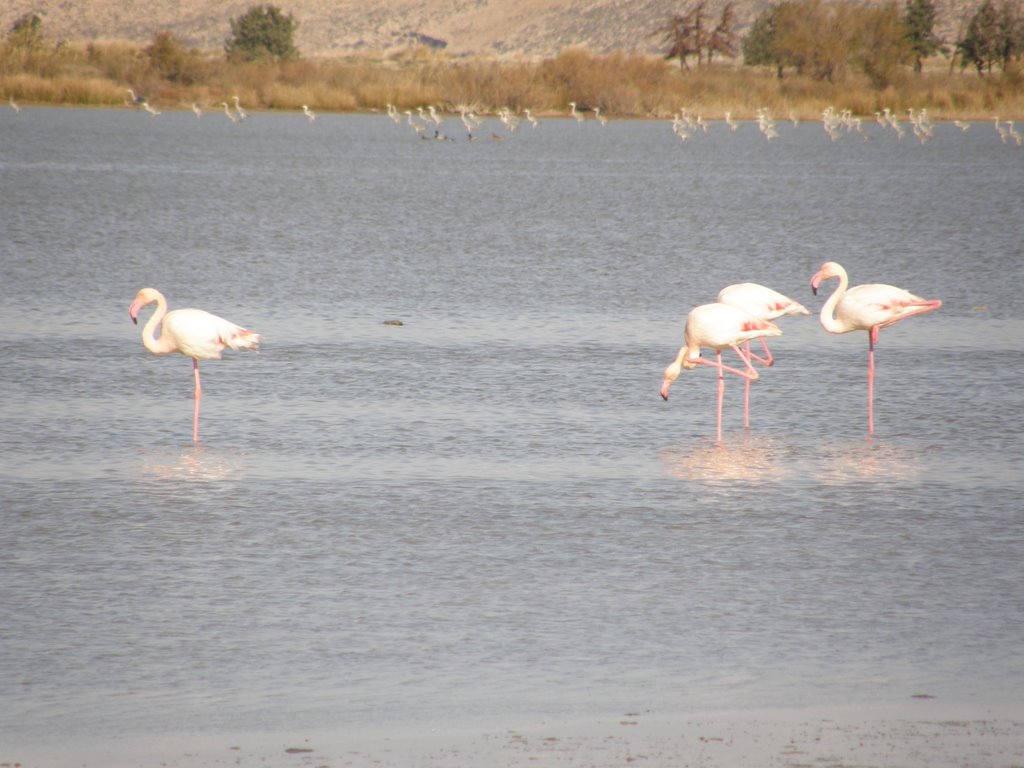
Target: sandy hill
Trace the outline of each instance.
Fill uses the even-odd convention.
[[[673,14],[687,10],[693,2],[666,0],[266,0],[299,21],[295,42],[305,58],[367,51],[389,51],[406,46],[417,36],[445,42],[448,54],[550,56],[565,46],[584,45],[596,54],[614,50],[659,52],[659,37],[651,34]],[[170,31],[190,45],[213,51],[222,50],[230,20],[245,13],[257,0],[5,0],[0,3],[0,29],[4,34],[24,12],[42,13],[46,37],[59,40],[124,40],[136,43],[149,43],[155,32]],[[734,3],[741,32],[770,0],[738,0]],[[939,0],[938,5],[947,28],[978,0]],[[716,19],[725,0],[711,0]]]

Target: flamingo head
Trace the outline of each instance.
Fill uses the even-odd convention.
[[[129,307],[129,314],[134,324],[137,324],[137,318],[140,310],[146,306],[154,302],[158,302],[161,295],[156,289],[150,288],[144,288],[138,292],[134,300]]]
[[[831,278],[840,278],[843,273],[843,269],[839,264],[830,261],[823,264],[817,273],[812,277],[810,282],[813,294],[817,295],[819,285],[823,280]]]
[[[661,396],[664,400],[668,399],[669,390],[671,386],[677,379],[682,369],[691,370],[696,367],[697,363],[693,360],[700,357],[698,349],[696,353],[690,353],[689,349],[684,347],[681,351],[679,357],[667,366],[663,375],[663,380],[660,392]]]
[[[664,400],[668,401],[669,390],[673,382],[678,378],[681,369],[681,365],[678,361],[674,361],[664,370],[663,380],[660,391],[660,395]]]

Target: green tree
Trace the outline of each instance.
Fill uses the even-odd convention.
[[[923,60],[935,54],[941,47],[942,41],[935,33],[936,10],[933,0],[908,0],[903,20],[906,31],[906,36],[914,56],[914,70],[920,75],[923,70]]]
[[[972,64],[980,75],[991,72],[994,62],[999,59],[999,21],[998,14],[991,0],[985,0],[972,17],[963,38],[957,42],[957,50],[961,54],[964,64]]]
[[[280,9],[272,5],[253,5],[244,15],[231,20],[231,36],[226,40],[225,49],[228,57],[246,60],[292,60],[298,58],[299,53],[293,42],[293,37],[298,24],[290,14],[284,15]]]
[[[856,50],[855,59],[876,88],[884,88],[891,84],[901,67],[910,60],[913,54],[910,42],[906,35],[906,27],[901,19],[895,2],[890,2],[880,6],[866,6],[857,9],[856,14],[859,18],[854,26],[857,31],[855,46]]]
[[[1024,23],[1021,16],[1019,6],[1005,0],[998,13],[997,26],[997,56],[1004,72],[1011,61],[1019,58],[1024,47]]]
[[[8,39],[9,43],[14,47],[33,49],[41,47],[43,39],[42,28],[42,19],[40,14],[30,12],[23,15],[13,22]]]
[[[770,5],[762,11],[755,19],[747,35],[742,41],[742,49],[745,65],[754,67],[759,66],[777,66],[777,76],[782,79],[782,68],[779,64],[775,48],[776,24],[775,16],[777,5]]]

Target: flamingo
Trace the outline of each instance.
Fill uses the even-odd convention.
[[[137,294],[129,309],[130,318],[136,325],[139,311],[144,307],[155,302],[157,307],[143,328],[142,337],[145,348],[157,356],[177,352],[192,358],[195,384],[194,403],[193,441],[198,444],[198,422],[201,392],[199,360],[220,359],[225,346],[234,349],[256,349],[261,339],[260,335],[203,310],[190,308],[174,310],[168,313],[166,299],[159,291],[153,288],[143,288]],[[155,337],[155,330],[163,320],[160,338]]]
[[[848,289],[848,276],[843,267],[836,262],[826,262],[811,279],[812,290],[816,295],[820,283],[825,279],[838,278],[839,285],[820,310],[820,321],[825,330],[838,334],[858,330],[867,330],[869,335],[868,382],[868,435],[874,434],[873,414],[874,346],[878,339],[880,330],[905,318],[937,310],[942,306],[942,301],[937,299],[923,299],[901,288],[884,284],[871,284],[859,285]]]
[[[809,315],[810,311],[803,305],[765,286],[754,283],[741,283],[728,286],[719,292],[717,301],[734,306],[761,320],[774,320],[782,316]],[[773,365],[774,359],[764,338],[760,338],[766,357],[761,357],[751,352],[749,341],[745,345],[747,357],[769,367]],[[749,427],[749,402],[750,380],[746,379],[744,391],[744,427]]]
[[[667,400],[670,386],[677,378],[682,367],[689,370],[701,363],[718,369],[717,432],[717,442],[722,443],[722,409],[724,393],[724,372],[734,373],[749,381],[758,379],[759,375],[739,345],[752,339],[767,336],[779,336],[783,333],[777,326],[769,321],[755,317],[737,307],[719,302],[697,306],[688,315],[684,331],[684,342],[675,359],[665,370],[660,393],[662,398]],[[732,348],[744,363],[745,371],[723,365],[720,352],[727,347]],[[705,360],[700,355],[701,346],[716,350],[716,363]]]
[[[240,100],[238,95],[234,95],[233,98],[235,105],[237,116],[240,120],[245,120],[249,114],[240,106]]]
[[[316,114],[307,105],[303,104],[302,108],[304,115],[308,118],[309,122],[313,122],[316,118]]]

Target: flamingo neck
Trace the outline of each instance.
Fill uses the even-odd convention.
[[[841,299],[844,295],[848,287],[848,276],[843,272],[838,273],[839,284],[822,307],[820,314],[820,324],[828,331],[834,333],[844,333],[849,329],[837,320],[834,315],[835,309]]]
[[[165,300],[161,295],[156,298],[157,307],[143,328],[142,337],[144,347],[153,354],[165,354],[176,349],[175,343],[162,332],[159,338],[155,336],[156,329],[163,319],[167,312],[167,305]]]

